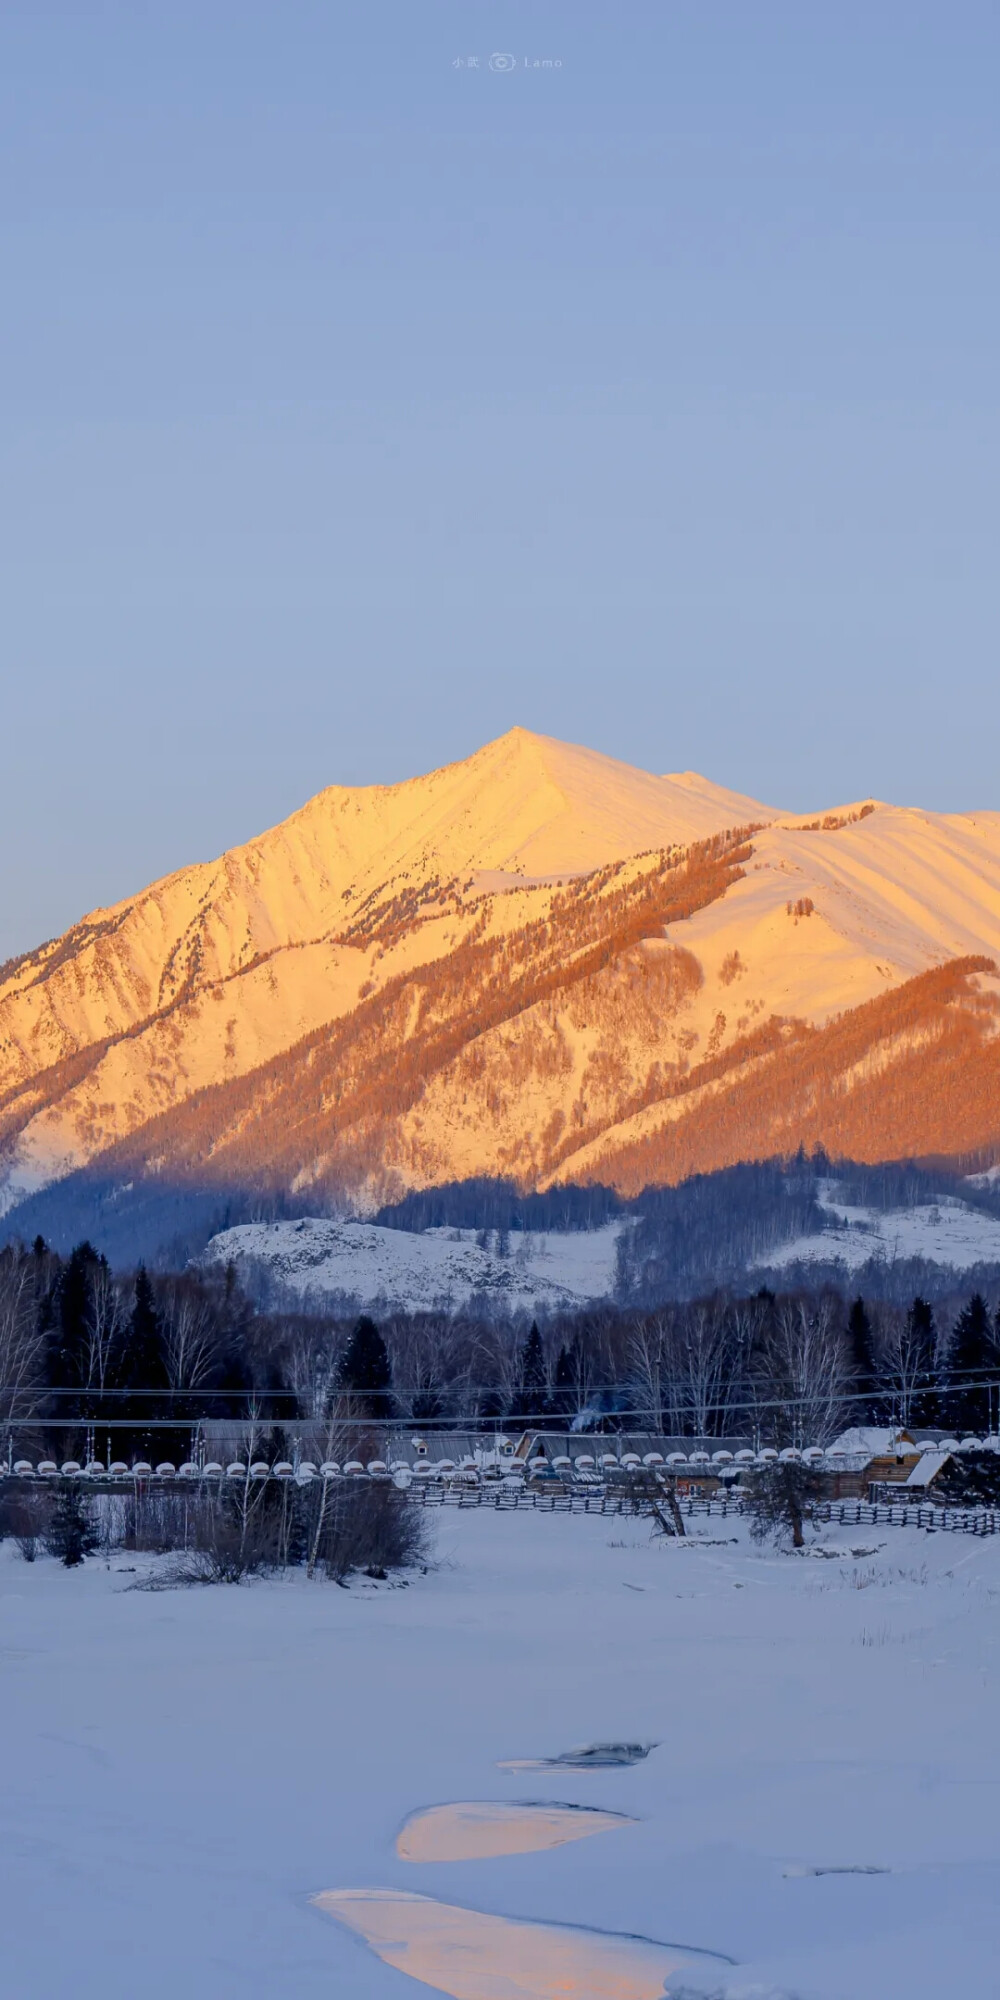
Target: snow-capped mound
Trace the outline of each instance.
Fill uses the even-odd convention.
[[[767,1265],[777,1270],[800,1262],[838,1262],[853,1272],[872,1259],[889,1263],[918,1258],[960,1271],[982,1263],[1000,1262],[1000,1221],[954,1197],[943,1196],[939,1201],[884,1211],[843,1204],[829,1191],[820,1205],[830,1224],[819,1233],[795,1238],[768,1255]]]
[[[361,1304],[413,1311],[461,1308],[476,1296],[504,1312],[552,1311],[609,1296],[614,1284],[619,1222],[593,1231],[535,1233],[517,1232],[502,1241],[491,1231],[485,1241],[472,1230],[441,1228],[419,1233],[391,1229],[373,1224],[306,1218],[294,1221],[240,1225],[213,1237],[200,1261],[226,1265],[232,1261],[251,1282],[266,1277],[277,1290],[316,1302],[346,1297]]]

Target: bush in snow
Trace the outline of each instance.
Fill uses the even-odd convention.
[[[0,1536],[13,1538],[24,1560],[31,1562],[35,1560],[39,1541],[44,1540],[51,1519],[52,1507],[50,1495],[31,1492],[19,1492],[14,1490],[0,1493]]]
[[[243,1579],[307,1565],[341,1583],[352,1570],[383,1577],[390,1569],[415,1565],[425,1558],[428,1532],[425,1516],[392,1486],[363,1481],[322,1481],[303,1488],[292,1481],[270,1482],[246,1480],[188,1498],[164,1496],[153,1520],[132,1526],[132,1545],[174,1553],[167,1581],[240,1583]]]
[[[313,1517],[309,1559],[311,1568],[320,1565],[333,1580],[342,1582],[350,1572],[360,1570],[383,1576],[389,1569],[415,1566],[425,1559],[427,1548],[427,1524],[423,1510],[416,1510],[403,1494],[390,1485],[361,1482],[324,1482],[322,1495],[311,1496]]]

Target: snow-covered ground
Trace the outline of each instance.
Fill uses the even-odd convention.
[[[614,1283],[618,1222],[597,1230],[538,1233],[510,1232],[501,1255],[497,1232],[488,1232],[487,1247],[481,1247],[476,1231],[440,1228],[418,1233],[386,1228],[374,1224],[307,1218],[237,1226],[212,1238],[202,1260],[265,1268],[276,1284],[305,1298],[347,1294],[366,1304],[382,1303],[407,1310],[460,1309],[475,1295],[485,1295],[508,1310],[552,1310],[609,1295]]]
[[[2,1704],[0,1943],[4,1990],[23,1999],[242,2000],[247,1993],[390,2000],[433,1990],[488,2000],[589,2000],[599,1992],[653,1999],[675,1945],[727,1956],[735,1965],[690,1958],[667,1986],[830,2000],[995,2000],[998,1991],[996,1910],[1000,1904],[1000,1754],[995,1675],[1000,1634],[1000,1541],[896,1529],[824,1531],[841,1556],[824,1562],[750,1548],[740,1524],[712,1519],[701,1543],[652,1545],[645,1523],[481,1511],[437,1515],[439,1566],[407,1585],[308,1583],[305,1578],[153,1594],[129,1589],[151,1558],[92,1560],[78,1573],[0,1552]],[[413,1863],[396,1842],[410,1815],[437,1804],[524,1801],[595,1808],[633,1821],[547,1849]],[[508,1772],[497,1765],[615,1739],[658,1745],[632,1766]]]
[[[843,1204],[832,1187],[823,1197],[821,1204],[831,1224],[819,1234],[798,1237],[768,1254],[766,1261],[769,1268],[781,1268],[797,1262],[840,1262],[853,1271],[874,1257],[888,1263],[917,1257],[962,1271],[980,1262],[1000,1262],[1000,1221],[953,1197],[942,1197],[938,1202],[884,1211]]]
[[[477,1296],[508,1312],[542,1312],[574,1307],[612,1295],[615,1286],[617,1244],[626,1220],[591,1231],[510,1232],[502,1249],[496,1232],[487,1232],[485,1248],[477,1231],[445,1227],[410,1233],[364,1222],[306,1218],[237,1226],[212,1238],[200,1261],[236,1264],[250,1283],[263,1272],[277,1288],[318,1306],[345,1296],[366,1305],[408,1310],[459,1310]],[[1000,1220],[950,1196],[936,1202],[884,1212],[843,1203],[834,1180],[823,1184],[820,1203],[829,1225],[815,1234],[799,1236],[769,1251],[760,1264],[776,1271],[800,1263],[839,1263],[852,1272],[873,1258],[889,1263],[918,1257],[957,1270],[1000,1261]]]

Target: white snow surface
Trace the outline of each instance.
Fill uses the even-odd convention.
[[[952,1455],[948,1450],[931,1450],[923,1452],[917,1464],[910,1472],[905,1483],[909,1487],[926,1489],[940,1472]]]
[[[509,1311],[560,1308],[607,1296],[613,1289],[619,1222],[591,1231],[511,1232],[502,1256],[496,1232],[488,1233],[488,1248],[481,1248],[476,1231],[442,1227],[414,1233],[363,1222],[305,1218],[299,1220],[241,1225],[220,1233],[207,1245],[202,1261],[264,1267],[278,1285],[307,1299],[349,1294],[366,1304],[382,1303],[407,1310],[456,1309],[478,1293]]]
[[[129,1587],[160,1559],[116,1556],[68,1573],[46,1556],[27,1566],[8,1540],[0,1550],[4,1746],[0,1817],[4,1990],[23,1999],[242,2000],[247,1993],[294,1994],[297,2000],[416,2000],[428,1991],[312,1902],[330,1892],[424,1893],[447,1925],[504,1936],[475,1918],[520,1918],[518,1985],[496,1973],[477,1993],[526,1999],[555,1990],[525,1959],[526,1926],[574,1925],[726,1954],[738,1963],[714,1971],[710,1991],[814,1999],[995,2000],[1000,1872],[1000,1739],[996,1719],[1000,1541],[895,1528],[868,1535],[856,1560],[841,1528],[824,1532],[825,1563],[752,1546],[738,1521],[694,1521],[704,1540],[656,1545],[642,1522],[478,1510],[437,1515],[437,1565],[408,1584],[273,1580],[148,1594]],[[412,1866],[396,1853],[397,1833],[412,1813],[445,1802],[528,1798],[626,1814],[636,1823],[547,1851]],[[659,1746],[633,1767],[503,1773],[499,1760],[557,1753],[575,1742],[649,1740]],[[431,1962],[433,1991],[468,1991],[468,1962],[448,1986],[447,1952]],[[559,1993],[588,2000],[586,1974]]]
[[[318,1304],[346,1294],[366,1305],[408,1310],[457,1310],[477,1295],[508,1312],[556,1310],[611,1296],[614,1288],[617,1243],[626,1220],[589,1231],[510,1232],[503,1255],[496,1231],[487,1232],[486,1248],[475,1230],[444,1227],[418,1232],[390,1229],[368,1222],[305,1218],[236,1226],[212,1238],[200,1260],[265,1271],[279,1288]],[[839,1263],[852,1272],[872,1258],[888,1263],[916,1257],[961,1271],[981,1262],[1000,1262],[1000,1220],[952,1196],[934,1203],[886,1211],[844,1204],[833,1181],[822,1184],[820,1204],[830,1224],[817,1234],[796,1237],[768,1252],[760,1264],[779,1269],[801,1262]]]
[[[961,1271],[981,1262],[1000,1262],[1000,1220],[952,1196],[933,1203],[882,1211],[840,1202],[833,1186],[828,1185],[819,1203],[831,1222],[821,1233],[794,1238],[760,1260],[778,1269],[799,1262],[839,1262],[853,1271],[872,1258],[889,1263],[916,1257]]]

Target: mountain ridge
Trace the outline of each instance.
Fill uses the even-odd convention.
[[[0,969],[0,1154],[6,1207],[66,1172],[103,1160],[147,1172],[164,1118],[182,1152],[187,1106],[217,1092],[220,1145],[234,1115],[225,1093],[283,1063],[284,1121],[302,1137],[301,1159],[274,1135],[261,1139],[260,1176],[280,1154],[289,1186],[334,1185],[332,1162],[340,1162],[343,1196],[363,1206],[413,1187],[487,1170],[541,1184],[571,1161],[603,1170],[670,1110],[697,1074],[716,1093],[720,1074],[759,1076],[787,1044],[944,965],[977,961],[946,1003],[976,1022],[975,1065],[993,1062],[993,960],[1000,955],[1000,813],[938,815],[868,799],[811,816],[787,814],[687,771],[657,778],[594,751],[515,728],[466,759],[394,786],[327,787],[277,826],[212,861],[176,871]],[[336,1091],[306,1118],[294,1107],[327,1043],[343,1063],[410,1070],[419,1047],[428,1064],[391,1116],[387,1086],[374,1124],[348,1128]],[[928,1003],[925,1044],[943,1031],[937,1001]],[[976,1114],[976,1151],[993,1143]],[[386,1172],[371,1177],[378,1146]]]

